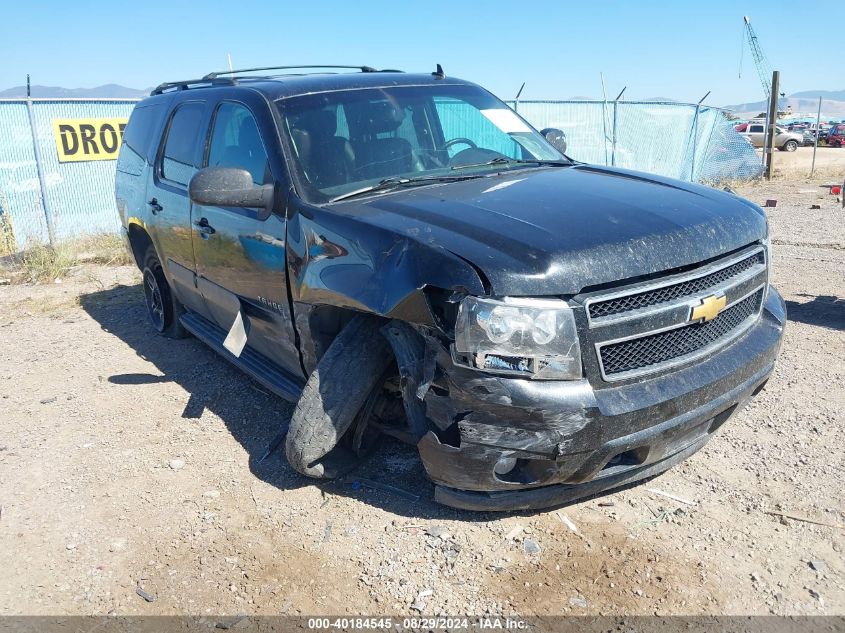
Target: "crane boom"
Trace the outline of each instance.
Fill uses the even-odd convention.
[[[772,72],[769,63],[760,46],[759,41],[748,16],[744,16],[746,37],[755,63],[756,68],[768,101],[771,97],[771,80]]]

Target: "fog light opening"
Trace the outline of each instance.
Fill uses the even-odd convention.
[[[504,475],[512,471],[516,467],[517,463],[517,459],[513,457],[503,457],[498,460],[493,469],[495,474],[500,475]]]

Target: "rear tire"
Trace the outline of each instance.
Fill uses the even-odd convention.
[[[300,473],[313,478],[326,479],[337,477],[347,472],[357,464],[360,458],[340,442],[375,389],[381,389],[385,372],[393,360],[389,343],[380,331],[382,324],[377,318],[361,315],[350,321],[332,343],[309,378],[292,416],[286,441],[286,455],[291,466]]]
[[[145,255],[143,264],[143,281],[145,300],[151,324],[157,332],[166,337],[175,339],[187,337],[187,333],[179,319],[184,312],[184,308],[172,292],[163,271],[161,263],[153,246],[149,245]]]

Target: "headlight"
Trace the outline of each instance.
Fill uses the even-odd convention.
[[[579,379],[582,375],[581,356],[573,310],[562,300],[505,298],[501,300],[466,297],[460,304],[456,324],[454,349],[457,361],[484,371],[520,375],[537,379]]]

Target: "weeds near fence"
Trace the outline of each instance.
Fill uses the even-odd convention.
[[[121,266],[133,263],[120,237],[115,235],[97,235],[66,242],[56,246],[34,245],[16,255],[6,258],[5,272],[0,276],[7,277],[13,283],[50,283],[64,278],[87,265]]]
[[[9,255],[16,251],[16,245],[10,216],[8,212],[8,205],[4,195],[0,191],[0,256]]]

